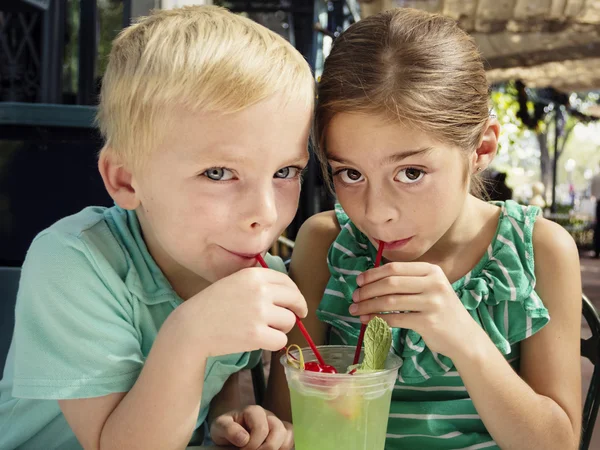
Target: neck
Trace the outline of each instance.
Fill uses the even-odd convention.
[[[434,246],[422,256],[419,260],[438,265],[442,268],[450,280],[457,279],[464,275],[475,266],[486,250],[494,235],[498,224],[499,212],[498,208],[468,194],[457,218],[450,228]]]
[[[181,266],[177,266],[168,272],[163,269],[162,270],[174,290],[183,301],[187,300],[200,292],[209,286],[211,283]]]
[[[201,291],[208,287],[211,283],[203,278],[194,273],[175,261],[163,248],[160,243],[156,238],[147,224],[143,213],[138,212],[138,218],[143,237],[148,251],[166,278],[173,289],[182,300],[187,300]]]

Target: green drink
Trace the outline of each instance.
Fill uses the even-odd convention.
[[[401,362],[400,358],[392,353],[388,354],[384,370],[371,373],[357,373],[350,375],[345,373],[348,366],[352,364],[355,348],[351,346],[319,346],[319,350],[327,364],[333,365],[340,373],[334,374],[312,372],[298,369],[288,364],[285,355],[280,359],[285,368],[288,385],[290,390],[296,450],[383,450],[384,446],[392,391]],[[317,360],[312,351],[307,348],[302,350],[306,362]],[[291,350],[290,354],[297,358],[300,352]]]

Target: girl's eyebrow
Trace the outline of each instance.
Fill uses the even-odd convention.
[[[425,155],[433,151],[433,147],[425,147],[417,149],[409,150],[395,153],[386,157],[381,161],[381,165],[385,165],[394,164],[399,162],[409,157],[414,156],[421,155]],[[338,156],[334,154],[328,154],[327,157],[328,160],[342,164],[352,164],[351,161],[347,160],[342,157]]]

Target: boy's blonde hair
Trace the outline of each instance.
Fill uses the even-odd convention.
[[[268,98],[276,93],[284,96],[288,102],[299,102],[311,108],[314,101],[314,80],[309,66],[300,53],[283,38],[259,24],[221,8],[212,6],[190,6],[178,9],[155,11],[122,31],[113,43],[102,85],[97,121],[105,141],[105,149],[109,148],[123,163],[137,167],[145,161],[146,155],[156,147],[169,123],[169,108],[184,106],[192,112],[203,111],[207,112],[234,113]]]
[[[327,129],[333,117],[340,112],[375,114],[394,122],[417,128],[442,142],[461,148],[466,155],[475,150],[480,142],[489,120],[489,106],[488,85],[482,59],[473,39],[450,18],[413,9],[396,8],[371,16],[354,24],[337,39],[325,64],[319,87],[315,123],[317,151],[326,178],[330,181],[327,171],[326,142]],[[471,178],[471,191],[478,196],[482,193],[481,180],[476,176]]]

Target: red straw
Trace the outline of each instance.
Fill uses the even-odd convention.
[[[305,338],[321,366],[325,366],[326,365],[322,357],[313,341],[300,319],[297,315],[295,315],[296,319],[296,324]],[[268,266],[260,254],[255,257],[255,258],[262,267],[268,268]]]
[[[362,347],[366,328],[367,324],[362,324],[361,327],[357,344],[354,357],[353,365],[357,364],[359,359]],[[375,267],[379,267],[381,263],[382,255],[384,247],[384,242],[379,241],[378,250],[375,262]]]

